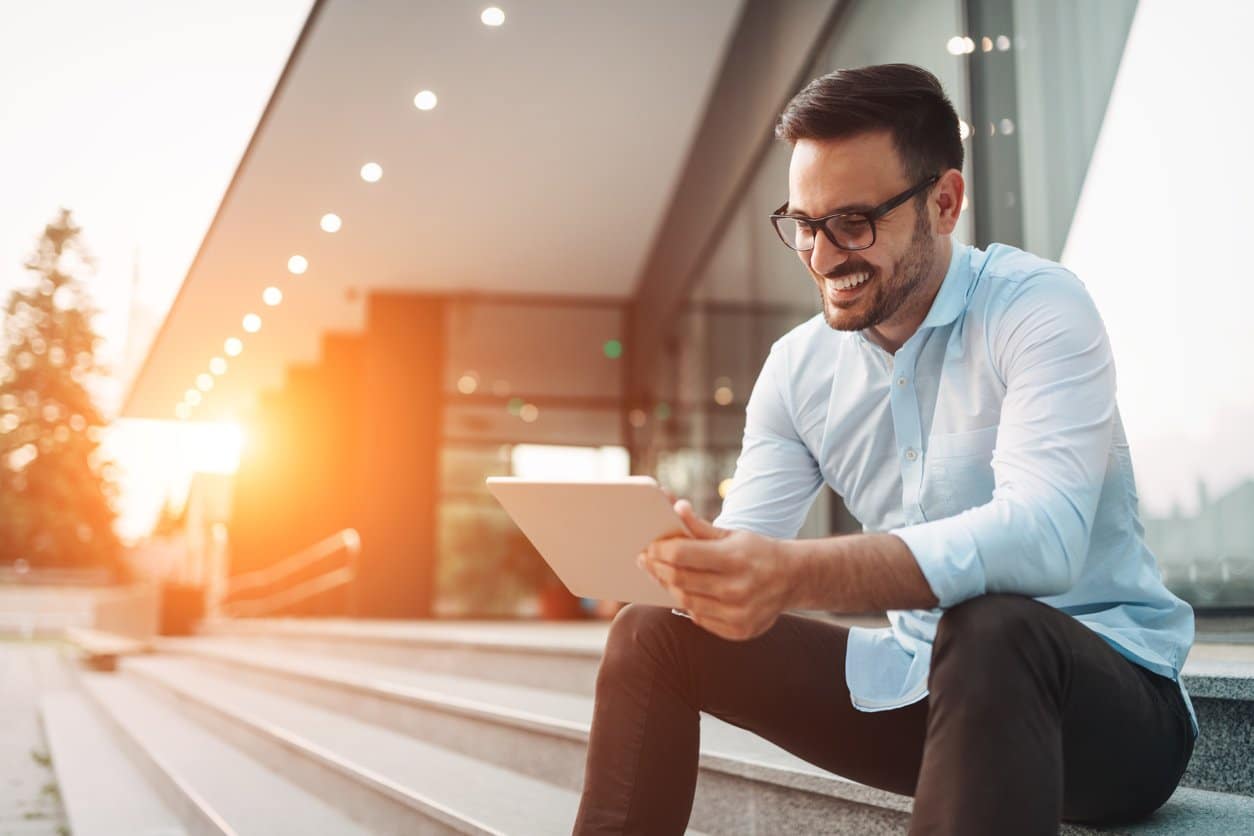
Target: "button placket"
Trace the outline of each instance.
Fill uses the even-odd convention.
[[[916,390],[912,384],[917,358],[917,341],[909,341],[894,356],[890,380],[894,382],[889,391],[895,433],[901,456],[902,494],[903,508],[908,518],[922,515],[921,499],[922,481],[922,448],[921,425]]]

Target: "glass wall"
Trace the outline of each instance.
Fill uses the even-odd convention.
[[[1235,95],[1228,80],[1243,77],[1254,4],[1180,4],[1136,3],[1106,107],[1066,229],[1062,230],[1061,260],[1085,282],[1097,302],[1110,333],[1118,370],[1119,402],[1134,461],[1146,536],[1172,589],[1199,608],[1254,606],[1254,439],[1254,388],[1249,385],[1248,358],[1254,355],[1254,331],[1249,326],[1252,272],[1240,249],[1254,223],[1254,173],[1245,165],[1254,119],[1248,96]],[[1053,30],[1044,30],[1037,39],[1047,41]]]
[[[1254,216],[1247,199],[1254,177],[1232,162],[1244,158],[1254,120],[1250,107],[1235,107],[1227,92],[1205,79],[1237,77],[1244,48],[1239,36],[1254,20],[1254,9],[1225,8],[1225,19],[1178,5],[1124,0],[1096,4],[1075,0],[984,0],[969,3],[972,24],[990,21],[981,33],[1012,33],[999,66],[979,49],[967,57],[976,98],[976,176],[994,197],[1017,196],[997,206],[1002,229],[1018,230],[1018,238],[998,238],[1062,262],[1084,282],[1099,307],[1111,339],[1118,373],[1118,402],[1136,472],[1141,521],[1168,586],[1199,609],[1254,606],[1254,447],[1246,430],[1254,421],[1254,393],[1236,384],[1227,359],[1252,356],[1254,337],[1245,322],[1250,270],[1234,270],[1224,242],[1243,240]],[[980,153],[980,144],[999,147],[998,154]],[[1187,101],[1189,118],[1176,106]]]
[[[496,475],[535,475],[537,457],[550,450],[544,478],[588,478],[598,476],[617,461],[612,449],[622,445],[624,424],[622,340],[623,304],[616,300],[562,299],[494,296],[451,297],[447,305],[440,490],[438,510],[436,613],[441,616],[504,617],[535,614],[540,608],[538,595],[556,581],[549,568],[485,486],[485,477]],[[574,450],[549,445],[577,446],[593,458],[579,457]]]

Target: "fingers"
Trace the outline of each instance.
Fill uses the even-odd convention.
[[[654,561],[647,566],[648,571],[665,586],[691,594],[707,596],[715,599],[733,602],[739,602],[744,599],[746,590],[742,579],[721,574],[701,571],[680,569],[667,564]]]
[[[735,581],[719,575],[691,571],[677,570],[664,564],[648,561],[641,557],[638,562],[660,587],[666,590],[677,608],[683,610],[699,626],[723,638],[731,640],[747,640],[762,631],[752,626],[760,620],[749,605],[749,594],[740,594],[741,590]]]
[[[685,499],[675,503],[675,510],[694,537],[701,539],[717,539],[729,535],[729,530],[718,528],[699,516],[689,501]]]
[[[743,641],[753,638],[761,632],[750,628],[742,622],[728,620],[711,614],[707,611],[689,611],[689,618],[700,627],[725,639],[736,641]]]
[[[729,552],[720,544],[710,541],[695,540],[690,538],[670,538],[652,541],[643,553],[649,560],[664,563],[677,568],[691,570],[720,573],[740,571],[742,567],[742,561],[734,554]]]

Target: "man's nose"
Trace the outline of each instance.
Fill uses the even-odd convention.
[[[815,238],[815,244],[810,253],[810,267],[816,273],[826,276],[844,264],[849,256],[848,252],[839,248],[830,241],[825,234],[819,233]]]

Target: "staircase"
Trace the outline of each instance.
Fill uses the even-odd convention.
[[[195,638],[158,640],[156,653],[124,657],[115,673],[82,672],[79,691],[51,695],[44,703],[44,723],[75,836],[98,834],[454,833],[569,834],[578,804],[595,678],[607,624],[481,624],[276,619],[210,622]],[[736,727],[702,715],[700,774],[690,833],[904,833],[912,799],[865,786],[825,772]],[[1063,833],[1254,834],[1254,648],[1197,647],[1188,680],[1204,729],[1184,785],[1154,817],[1133,827],[1107,830],[1065,825]]]

